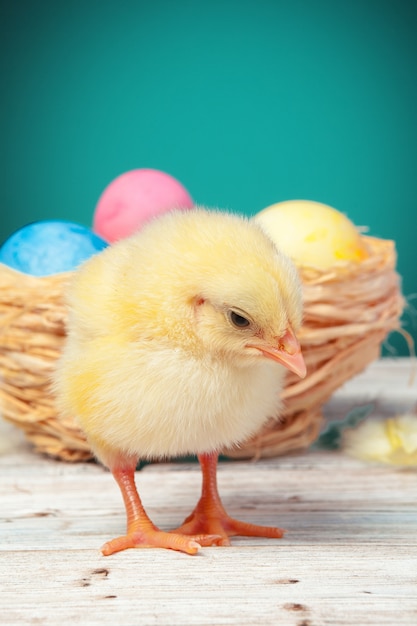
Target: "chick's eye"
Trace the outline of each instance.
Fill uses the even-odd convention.
[[[235,327],[238,328],[245,328],[249,326],[250,325],[250,321],[245,317],[239,314],[234,311],[230,311],[229,316],[230,320]]]

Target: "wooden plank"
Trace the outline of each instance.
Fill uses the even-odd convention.
[[[17,430],[0,421],[0,622],[6,626],[41,624],[46,625],[81,623],[85,625],[214,625],[280,625],[285,626],[394,625],[415,626],[417,622],[417,471],[366,464],[337,452],[310,452],[255,462],[225,462],[219,466],[219,482],[223,500],[232,515],[259,523],[283,525],[288,531],[282,540],[234,538],[232,548],[205,548],[195,557],[164,550],[131,550],[105,558],[98,550],[101,544],[124,529],[125,520],[119,492],[109,472],[94,463],[67,464],[35,455]],[[138,486],[150,516],[163,528],[172,528],[181,522],[194,505],[199,492],[200,474],[197,463],[150,464],[137,474]],[[332,419],[372,398],[380,416],[387,415],[392,408],[413,409],[417,396],[416,382],[409,385],[410,361],[378,362],[360,377],[344,386],[334,397],[326,410]]]
[[[333,546],[313,545],[308,548],[283,546],[279,550],[265,547],[207,548],[201,556],[192,558],[172,552],[153,550],[135,550],[106,559],[89,550],[78,550],[75,558],[71,551],[63,553],[53,551],[41,559],[39,554],[18,551],[13,558],[13,567],[0,597],[3,624],[56,623],[119,624],[288,624],[388,624],[416,624],[416,560],[410,556],[408,548],[390,549],[361,546],[357,550],[348,545]],[[1,556],[9,561],[10,553]]]

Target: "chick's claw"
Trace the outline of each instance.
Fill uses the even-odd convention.
[[[155,530],[131,532],[124,536],[118,537],[104,544],[101,550],[104,556],[108,556],[117,552],[132,548],[139,548],[154,547],[170,549],[186,553],[192,555],[197,553],[202,546],[210,546],[218,543],[222,538],[218,535],[202,535],[190,536],[183,534],[166,532],[156,529]]]
[[[284,534],[284,530],[277,527],[270,527],[252,524],[232,518],[226,513],[222,507],[218,510],[218,515],[210,517],[198,510],[202,508],[201,501],[191,515],[187,517],[183,524],[173,532],[193,536],[199,533],[214,533],[222,538],[214,545],[223,546],[230,546],[230,536],[245,536],[273,538],[281,538]]]

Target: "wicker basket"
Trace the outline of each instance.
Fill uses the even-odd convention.
[[[369,258],[359,264],[349,264],[324,272],[306,268],[300,268],[304,290],[305,309],[303,326],[299,335],[308,371],[307,378],[300,380],[290,373],[282,395],[285,404],[284,411],[279,420],[271,418],[260,434],[239,448],[225,451],[228,456],[239,458],[276,456],[297,449],[307,447],[317,436],[322,418],[322,406],[337,388],[379,356],[381,343],[391,330],[399,328],[404,302],[401,294],[399,277],[395,270],[396,256],[394,242],[367,237],[362,237],[370,250]],[[24,275],[0,264],[0,404],[2,416],[24,430],[27,437],[39,451],[68,461],[87,460],[93,456],[76,422],[58,416],[50,389],[50,375],[65,340],[66,311],[63,294],[71,274],[62,274],[41,278]]]

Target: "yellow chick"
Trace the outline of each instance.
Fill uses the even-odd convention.
[[[121,490],[127,514],[127,534],[106,543],[101,550],[105,556],[130,547],[159,546],[194,554],[203,545],[228,545],[231,535],[281,537],[282,529],[252,525],[230,518],[224,509],[217,490],[216,475],[218,453],[222,448],[237,445],[258,431],[267,418],[277,415],[280,408],[280,395],[286,367],[303,377],[306,369],[296,336],[302,317],[301,287],[295,265],[281,253],[257,224],[237,215],[196,208],[186,212],[174,211],[152,221],[136,234],[111,246],[88,261],[77,271],[68,295],[69,316],[67,341],[56,371],[55,386],[58,406],[63,414],[76,416],[97,458],[110,469]],[[198,455],[203,474],[202,495],[194,511],[175,532],[163,532],[152,523],[143,507],[135,485],[135,469],[139,459],[160,459],[192,453]]]

